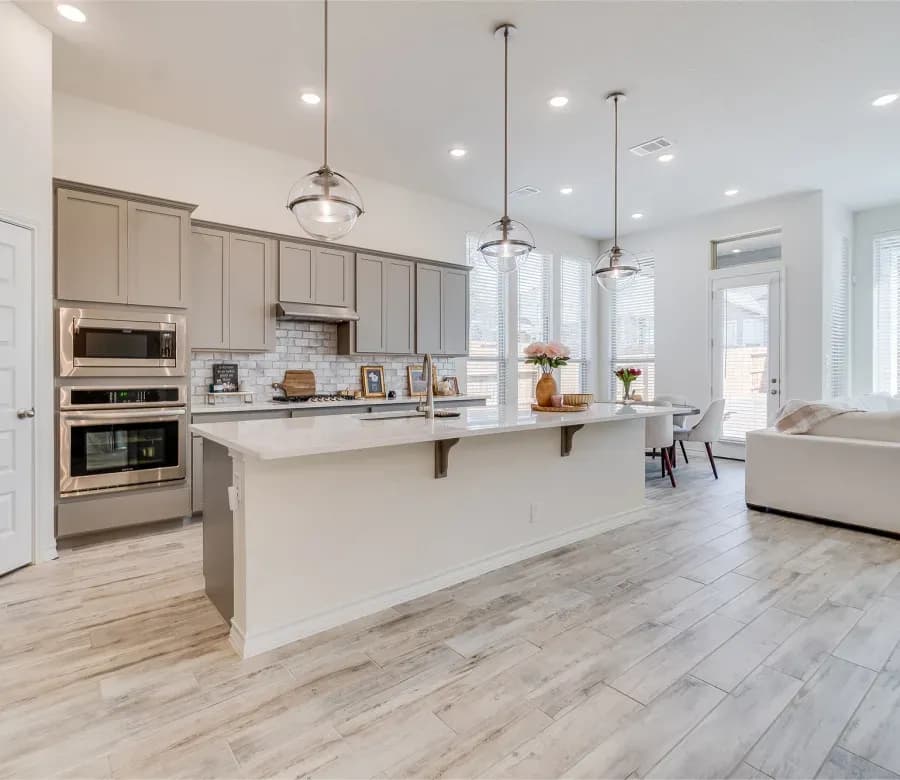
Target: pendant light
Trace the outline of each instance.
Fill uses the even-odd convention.
[[[310,173],[294,184],[289,194],[287,207],[294,215],[303,230],[314,238],[325,240],[336,240],[348,234],[353,228],[358,218],[364,211],[361,195],[353,184],[344,176],[330,168],[328,164],[328,0],[324,0],[324,62],[323,131],[324,139],[323,164],[319,169]]]
[[[624,289],[631,285],[640,271],[640,266],[635,256],[619,247],[618,242],[618,152],[619,128],[618,111],[619,101],[625,99],[625,92],[614,92],[607,95],[607,102],[612,102],[614,110],[614,235],[612,247],[598,258],[594,267],[593,274],[599,285],[607,291],[616,292]]]
[[[508,49],[510,36],[516,28],[512,23],[502,23],[495,28],[494,36],[502,35],[504,43],[504,130],[503,217],[486,228],[479,238],[479,250],[486,264],[491,268],[501,273],[508,273],[517,269],[520,261],[534,249],[534,239],[529,229],[523,224],[510,219],[508,214]]]

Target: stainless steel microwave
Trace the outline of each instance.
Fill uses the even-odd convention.
[[[91,376],[123,377],[162,376],[185,376],[187,371],[186,362],[186,316],[177,314],[114,309],[59,308],[59,376],[64,377]]]

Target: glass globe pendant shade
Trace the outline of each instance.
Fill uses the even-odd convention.
[[[505,217],[489,225],[479,238],[479,250],[485,263],[491,268],[501,273],[509,273],[517,269],[520,261],[526,257],[535,247],[534,239],[529,229],[523,224]]]
[[[601,288],[613,293],[622,291],[630,287],[640,272],[639,262],[633,254],[624,250],[617,246],[613,247],[599,257],[594,266],[593,275]]]
[[[353,184],[345,177],[327,167],[323,167],[310,173],[294,184],[289,194],[287,206],[293,213],[301,227],[306,233],[315,238],[330,241],[338,239],[349,233],[364,210],[361,195]]]

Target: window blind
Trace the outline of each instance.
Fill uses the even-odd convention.
[[[640,260],[641,272],[628,289],[610,296],[611,329],[610,340],[611,349],[610,382],[609,386],[613,398],[621,397],[622,386],[615,376],[615,371],[624,367],[636,367],[641,369],[643,375],[631,385],[633,392],[638,393],[646,400],[653,400],[655,389],[655,258],[649,257]]]
[[[525,364],[524,347],[535,341],[547,342],[551,339],[552,256],[533,251],[520,264],[516,272],[517,302],[517,347],[516,351],[517,365],[517,389],[518,405],[523,406],[530,405],[534,387],[539,377],[541,367]]]
[[[506,311],[504,281],[502,275],[487,266],[480,258],[477,248],[477,236],[469,234],[467,238],[467,259],[472,269],[470,273],[470,351],[466,366],[467,393],[487,395],[489,406],[505,403],[505,325]]]
[[[590,263],[579,258],[560,257],[559,340],[570,348],[571,358],[568,365],[560,369],[560,388],[563,393],[578,393],[587,392],[589,381],[590,352],[591,270]]]
[[[877,236],[873,242],[873,261],[875,277],[874,294],[875,328],[874,383],[876,392],[898,393],[900,389],[900,232]]]
[[[830,391],[832,399],[850,395],[850,345],[851,267],[849,238],[843,235],[840,246],[840,254],[835,265],[831,304],[830,380]]]

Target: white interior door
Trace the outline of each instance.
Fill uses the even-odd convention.
[[[32,317],[33,233],[26,228],[0,220],[0,574],[33,561],[33,428]]]
[[[782,315],[781,272],[777,271],[714,278],[712,289],[712,398],[724,398],[726,402],[722,438],[716,449],[718,454],[734,457],[743,457],[746,433],[770,426],[781,403],[781,329]]]

